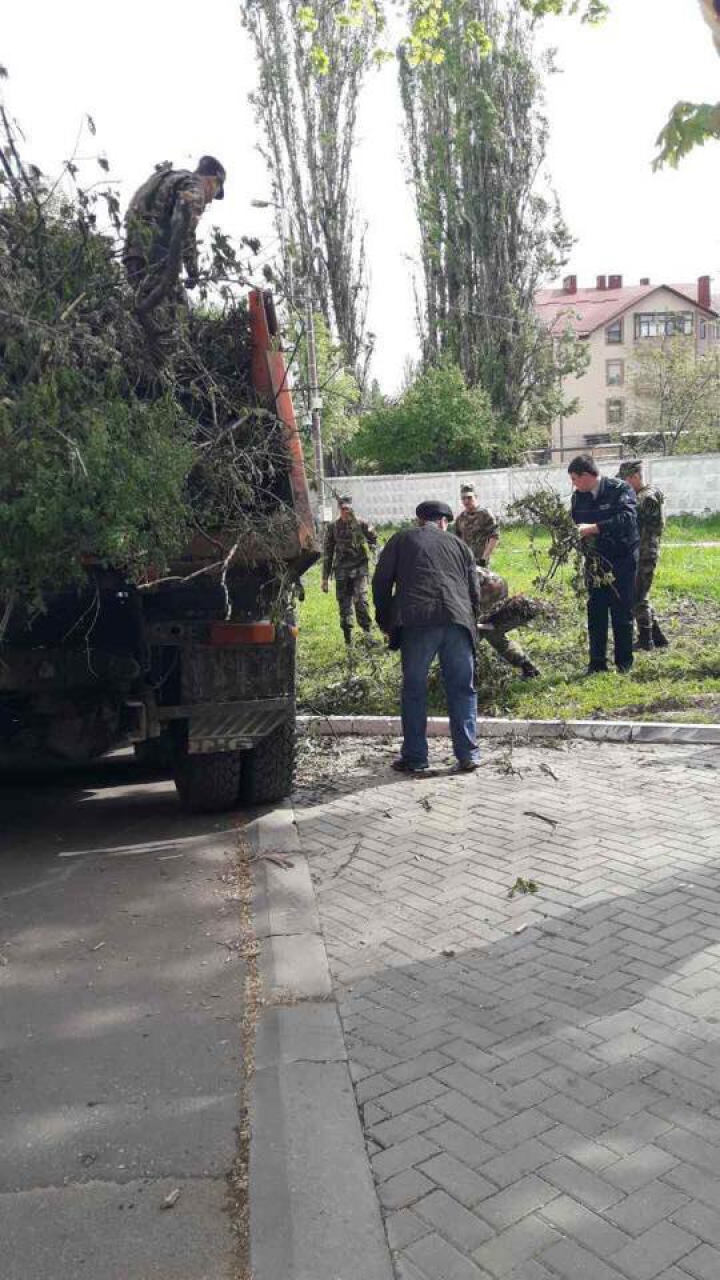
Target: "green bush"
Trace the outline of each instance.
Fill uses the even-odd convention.
[[[492,455],[495,419],[487,393],[481,387],[467,388],[461,369],[453,364],[442,364],[421,374],[395,404],[376,407],[364,416],[351,445],[355,460],[365,469],[388,473],[400,473],[462,469],[480,469],[489,465]]]

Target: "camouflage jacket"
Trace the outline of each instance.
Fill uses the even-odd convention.
[[[327,527],[325,536],[323,566],[323,579],[328,580],[334,570],[336,579],[341,580],[368,573],[369,549],[377,544],[377,536],[372,526],[352,515],[348,521],[339,518]]]
[[[482,567],[477,570],[478,584],[480,595],[480,606],[478,616],[481,621],[490,613],[497,608],[499,604],[508,598],[509,590],[507,581],[498,574],[487,568]]]
[[[198,273],[198,252],[195,229],[206,206],[202,179],[191,171],[173,170],[168,164],[160,167],[135,193],[130,202],[125,220],[126,234],[123,258],[127,266],[132,260],[137,266],[138,260],[148,267],[164,266],[170,246],[174,217],[185,215],[182,245],[182,262],[189,276],[196,277]]]
[[[499,528],[496,518],[490,511],[482,508],[477,508],[472,511],[463,511],[455,518],[454,529],[456,536],[469,545],[479,565],[484,565],[486,560],[486,549],[488,541],[494,536],[498,536]]]
[[[664,496],[661,490],[649,485],[644,485],[637,493],[637,509],[638,525],[640,536],[640,545],[639,554],[641,559],[650,560],[656,560],[659,554],[659,547],[664,527],[665,520],[663,510]]]

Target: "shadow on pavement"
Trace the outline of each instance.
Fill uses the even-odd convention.
[[[0,868],[4,853],[23,851],[30,860],[51,853],[65,857],[75,853],[123,850],[155,841],[165,845],[227,830],[245,819],[238,813],[226,815],[188,815],[181,810],[174,785],[168,774],[137,763],[131,754],[118,754],[88,766],[13,775],[0,778]]]
[[[173,783],[122,756],[80,770],[5,779],[0,787],[0,1234],[5,1242],[1,1272],[9,1280],[75,1280],[86,1273],[100,1280],[194,1279],[207,1273],[224,1274],[234,1250],[225,1208],[228,1173],[235,1159],[242,1058],[240,1034],[244,976],[235,856],[241,815],[187,817],[179,808]],[[177,1188],[182,1197],[173,1213],[159,1213],[164,1197]]]

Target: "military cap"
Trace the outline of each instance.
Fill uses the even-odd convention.
[[[224,199],[224,183],[226,179],[226,170],[219,160],[214,157],[209,155],[204,155],[199,161],[195,172],[200,176],[216,177],[220,183],[219,188],[215,195],[214,199],[219,200]]]
[[[427,500],[420,503],[416,508],[416,517],[421,520],[432,521],[436,521],[442,518],[452,521],[454,517],[453,511],[446,503],[436,500]]]
[[[460,492],[461,496],[470,495],[476,495],[476,488],[474,484],[470,483],[465,484],[461,485]]]
[[[642,459],[631,459],[621,462],[617,475],[620,479],[625,479],[630,476],[634,475],[638,475],[642,473]]]
[[[339,496],[337,500],[339,506],[352,506],[353,502],[352,497],[348,494]]]

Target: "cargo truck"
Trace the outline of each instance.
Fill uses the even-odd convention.
[[[37,763],[90,761],[118,748],[133,745],[138,757],[164,764],[172,771],[182,805],[189,811],[218,811],[279,800],[291,791],[295,765],[295,678],[297,629],[293,606],[302,575],[318,554],[304,461],[271,294],[257,289],[249,294],[249,328],[252,383],[257,403],[283,424],[288,465],[273,478],[275,540],[272,557],[263,557],[263,537],[237,545],[220,529],[197,537],[164,575],[133,583],[118,568],[84,559],[84,585],[48,594],[44,611],[35,616],[18,606],[10,617],[0,655],[0,769]]]

